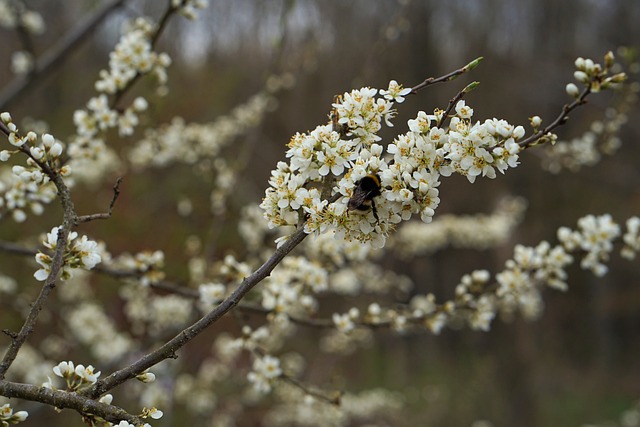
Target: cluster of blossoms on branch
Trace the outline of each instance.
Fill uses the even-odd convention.
[[[102,372],[96,370],[92,365],[85,366],[81,364],[76,364],[72,361],[62,361],[52,369],[55,376],[65,380],[65,390],[69,392],[78,392],[96,383]],[[163,412],[154,407],[148,408],[144,407],[139,417],[146,418],[159,419],[163,416]],[[145,372],[136,377],[141,383],[152,383],[155,379],[155,375],[149,372]],[[101,403],[111,405],[113,401],[113,395],[109,394],[105,394],[97,400]],[[45,389],[58,390],[53,380],[50,378],[42,385]],[[134,425],[122,420],[117,426],[132,426]],[[146,422],[143,427],[151,427]],[[109,422],[109,425],[115,425]],[[103,422],[105,420],[97,420]]]
[[[358,326],[388,326],[399,331],[409,328],[424,327],[434,333],[439,333],[446,324],[458,324],[462,321],[477,330],[489,330],[491,322],[498,313],[508,318],[518,312],[526,318],[533,319],[538,317],[542,311],[542,290],[547,287],[563,291],[568,289],[566,269],[573,263],[575,256],[581,256],[580,266],[599,276],[606,274],[607,268],[605,264],[614,248],[614,242],[621,238],[621,229],[609,215],[595,216],[589,215],[579,219],[577,231],[562,226],[558,231],[559,244],[553,246],[546,240],[534,247],[515,246],[513,258],[505,262],[505,269],[495,275],[495,283],[487,270],[479,270],[463,277],[456,289],[455,299],[437,304],[434,294],[415,295],[405,308],[382,309],[377,305],[368,307],[364,315],[356,306],[343,314],[334,313],[333,320],[336,328],[343,332],[350,332]],[[628,258],[635,256],[640,246],[640,218],[633,217],[627,220],[627,230],[621,239],[624,244],[621,255]]]
[[[116,155],[107,146],[104,139],[104,133],[108,130],[117,127],[119,135],[124,137],[133,134],[140,121],[139,114],[147,110],[149,104],[145,98],[139,96],[127,107],[114,107],[120,96],[129,88],[138,77],[150,74],[155,76],[161,89],[165,86],[167,81],[167,68],[171,63],[171,59],[167,53],[158,53],[153,50],[154,38],[159,30],[149,19],[139,18],[125,26],[122,36],[110,55],[109,69],[100,71],[99,79],[95,84],[95,88],[100,94],[91,98],[87,103],[87,108],[75,110],[73,118],[77,133],[70,141],[69,148],[70,162],[80,177],[86,180],[98,179],[104,171],[114,167],[118,162]]]
[[[343,94],[333,105],[332,122],[305,134],[296,134],[289,143],[288,162],[279,162],[270,179],[270,186],[261,205],[271,227],[295,225],[300,214],[306,217],[304,226],[307,233],[320,233],[332,228],[338,237],[370,243],[375,247],[383,247],[388,233],[399,223],[417,215],[425,222],[430,222],[440,201],[438,188],[441,176],[449,176],[453,173],[464,175],[472,183],[478,175],[494,178],[497,170],[503,173],[509,168],[517,165],[520,148],[517,141],[524,136],[524,127],[512,125],[502,119],[489,119],[482,122],[472,122],[473,111],[462,99],[456,103],[453,117],[444,117],[445,111],[437,109],[432,116],[420,111],[416,118],[408,122],[409,131],[396,137],[392,144],[380,145],[381,138],[378,134],[384,121],[389,126],[395,114],[394,102],[402,102],[411,89],[405,89],[395,81],[391,81],[387,90],[364,88]],[[347,202],[358,190],[359,180],[374,174],[380,182],[380,196],[375,199],[375,208],[361,216],[348,207]],[[448,128],[443,129],[444,121],[451,119]]]
[[[10,213],[15,222],[24,222],[27,217],[26,209],[37,215],[42,214],[45,205],[55,199],[56,193],[55,187],[51,181],[50,172],[58,173],[63,177],[69,177],[71,173],[71,167],[61,164],[60,159],[64,148],[61,142],[57,141],[52,135],[45,133],[39,137],[35,132],[30,131],[22,135],[8,112],[3,112],[0,116],[0,120],[8,127],[9,133],[8,141],[15,148],[11,150],[0,150],[0,162],[7,162],[15,154],[21,152],[28,155],[25,166],[17,164],[12,166],[10,175],[2,177],[0,181],[0,218]]]
[[[86,270],[90,270],[101,262],[101,250],[97,242],[90,240],[85,234],[78,239],[78,233],[74,231],[69,233],[63,257],[63,263],[60,276],[61,280],[67,280],[73,276],[73,270],[80,268]],[[34,277],[38,280],[43,281],[47,279],[51,271],[53,260],[52,256],[43,252],[39,252],[34,259],[42,267],[34,273]],[[54,227],[47,235],[43,243],[45,247],[52,251],[56,252],[60,234],[64,231],[59,227]]]
[[[238,308],[266,314],[267,325],[255,328],[245,325],[237,339],[222,335],[215,341],[216,355],[201,366],[198,377],[185,374],[177,381],[175,395],[202,415],[216,407],[215,385],[231,378],[231,360],[242,366],[241,350],[247,350],[253,360],[245,381],[257,395],[275,391],[283,396],[284,410],[268,414],[273,425],[309,415],[333,425],[359,416],[364,406],[368,415],[399,410],[399,399],[380,393],[329,398],[306,389],[294,379],[305,368],[300,356],[292,353],[276,356],[298,323],[327,328],[329,332],[320,347],[337,351],[368,339],[371,328],[386,327],[402,332],[419,327],[437,333],[448,325],[465,321],[473,329],[488,330],[495,315],[519,312],[530,319],[541,313],[541,288],[567,289],[565,269],[579,252],[586,252],[581,265],[600,275],[606,273],[605,263],[621,231],[609,216],[581,218],[578,230],[560,229],[558,246],[543,242],[535,247],[517,246],[513,257],[492,282],[488,271],[476,271],[461,278],[453,300],[438,304],[433,294],[413,296],[407,304],[388,308],[373,301],[318,320],[323,295],[387,294],[398,290],[407,294],[411,286],[403,276],[389,274],[370,260],[399,223],[419,215],[423,223],[431,222],[439,203],[439,180],[457,172],[473,183],[478,176],[493,178],[518,164],[525,129],[500,119],[473,120],[474,111],[460,98],[445,111],[420,112],[408,124],[408,130],[386,145],[379,135],[383,125],[392,126],[396,104],[413,91],[391,80],[387,90],[364,88],[345,93],[334,101],[330,123],[291,138],[286,161],[278,163],[261,206],[271,228],[304,224],[306,233],[315,235],[304,244],[305,256],[287,257]],[[94,88],[100,93],[74,114],[77,133],[68,146],[69,163],[58,162],[64,147],[50,135],[20,137],[8,114],[1,117],[12,133],[8,141],[28,156],[27,167],[15,166],[12,173],[34,192],[46,186],[50,177],[45,167],[63,176],[83,165],[92,167],[109,157],[103,134],[116,127],[121,137],[131,135],[139,123],[138,115],[147,109],[147,100],[138,97],[127,108],[115,108],[122,94],[139,76],[153,73],[164,87],[171,58],[152,51],[158,28],[141,18],[124,32]],[[227,298],[235,283],[250,275],[252,268],[230,256],[225,258],[218,278],[207,277],[206,261],[193,258],[189,268],[198,291],[155,296],[152,289],[164,280],[164,253],[149,251],[131,255],[125,254],[110,262],[107,268],[120,268],[119,275],[136,279],[121,289],[125,313],[135,335],[146,333],[153,339],[182,328],[193,316],[195,303],[205,313]],[[212,125],[189,125],[179,118],[157,131],[149,131],[129,154],[134,167],[165,166],[170,162],[205,163],[218,156],[221,148],[244,130],[257,125],[273,103],[273,91],[265,91]],[[68,325],[71,333],[101,361],[115,362],[133,348],[131,335],[120,334],[101,306],[87,303],[70,311]],[[97,243],[72,231],[68,235],[62,261],[62,280],[71,279],[74,269],[88,270],[110,257]],[[54,374],[66,380],[67,391],[74,392],[94,385],[100,375],[94,368],[67,361],[53,367]],[[600,78],[603,68],[589,60],[579,60],[576,78],[595,92],[617,82]],[[640,218],[628,220],[623,255],[633,257],[640,247]],[[362,199],[372,204],[362,209],[349,207],[366,176],[379,183],[379,191]],[[218,162],[213,166],[222,178],[220,194],[211,194],[214,210],[233,187],[226,164]],[[173,0],[170,6],[191,19],[207,1]],[[55,259],[41,251],[35,258],[41,267],[35,274],[37,280],[47,280]],[[45,247],[55,252],[64,230],[55,226],[43,242]],[[27,415],[4,406],[1,415],[21,422]],[[508,233],[513,224],[497,221],[495,235]],[[144,408],[141,418],[161,418],[162,411]],[[143,398],[166,399],[166,391],[156,385],[156,395],[146,393]],[[142,382],[153,382],[156,375],[146,372],[135,377]],[[341,402],[343,407],[327,415],[326,404]],[[10,205],[16,219],[27,202]],[[113,396],[105,393],[98,401],[111,406]],[[0,160],[7,161],[14,152],[0,151]],[[572,87],[566,87],[571,96],[582,96]],[[531,120],[535,131],[541,127],[541,120]],[[44,386],[55,390],[51,378]],[[345,268],[350,262],[364,267]],[[122,420],[118,427],[133,425]],[[460,97],[476,85],[469,85]]]
[[[25,421],[28,416],[28,411],[22,411],[14,412],[9,403],[7,403],[0,406],[0,422],[3,427],[7,426],[10,424],[16,424],[20,422]]]
[[[559,173],[563,168],[574,172],[585,166],[592,166],[598,163],[604,155],[609,156],[615,154],[622,144],[619,133],[624,124],[628,122],[628,113],[632,106],[638,102],[638,95],[640,91],[640,82],[635,81],[625,86],[625,91],[618,91],[616,103],[605,110],[603,119],[592,122],[590,129],[579,136],[567,141],[558,140],[555,144],[547,144],[540,153],[542,157],[542,167],[552,173]],[[577,72],[575,77],[581,82],[598,68],[593,62],[579,57],[576,61]],[[640,66],[635,53],[632,49],[621,47],[619,52],[628,64],[629,71],[633,74],[637,74],[640,70]],[[605,86],[618,86],[618,83],[624,79],[624,74],[618,73],[609,80]],[[567,93],[575,98],[579,93],[579,88],[573,83],[568,83],[567,88]],[[613,64],[609,58],[609,65],[613,68],[620,68],[619,64]]]

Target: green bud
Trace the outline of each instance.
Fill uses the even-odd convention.
[[[468,85],[463,89],[463,93],[468,93],[476,88],[480,83],[481,82],[475,81]]]
[[[614,64],[614,55],[612,51],[609,51],[604,57],[605,68],[608,69]]]
[[[479,64],[484,58],[482,56],[475,59],[463,67],[465,71],[469,71],[472,70],[478,66]]]

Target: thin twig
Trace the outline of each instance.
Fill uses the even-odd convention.
[[[114,206],[116,201],[119,196],[120,192],[120,185],[122,181],[122,177],[118,177],[116,182],[113,188],[113,196],[106,213],[99,213],[81,216],[77,217],[77,224],[83,223],[99,219],[109,219],[112,215]]]
[[[569,113],[579,106],[585,104],[587,101],[587,96],[591,93],[591,89],[590,85],[585,87],[578,97],[570,104],[565,104],[560,113],[555,120],[541,130],[535,133],[523,140],[518,142],[518,145],[524,149],[531,147],[539,140],[547,135],[556,128],[566,123],[569,117]]]
[[[281,380],[287,382],[292,385],[299,389],[304,393],[317,399],[325,402],[334,406],[340,406],[341,402],[342,392],[339,391],[335,393],[335,397],[330,397],[325,395],[321,393],[310,389],[303,384],[299,381],[287,375],[283,374],[278,378]]]
[[[410,94],[416,94],[421,90],[427,87],[438,83],[445,82],[453,80],[463,74],[475,68],[483,59],[483,57],[478,57],[463,67],[452,72],[437,78],[431,77],[427,78],[421,83],[411,88]]]

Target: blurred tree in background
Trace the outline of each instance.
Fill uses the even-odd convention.
[[[118,102],[125,107],[142,95],[149,105],[133,135],[120,135],[115,128],[105,132],[108,147],[123,158],[97,180],[78,180],[73,199],[78,213],[105,212],[118,176],[124,177],[111,219],[84,223],[77,232],[106,243],[111,255],[162,250],[165,276],[148,292],[166,299],[176,295],[175,284],[197,293],[196,270],[206,279],[212,271],[237,281],[251,273],[225,258],[230,255],[254,268],[265,259],[237,229],[249,206],[261,203],[274,165],[283,160],[290,137],[328,121],[334,96],[364,86],[386,88],[393,78],[409,89],[430,76],[442,76],[482,55],[481,65],[451,82],[430,87],[396,107],[395,127],[379,131],[386,144],[421,110],[445,109],[451,98],[474,80],[481,86],[464,96],[478,119],[496,117],[530,128],[528,118],[538,115],[548,125],[568,100],[565,90],[576,56],[598,59],[611,50],[622,64],[640,38],[640,2],[625,0],[415,1],[211,0],[208,9],[198,10],[196,21],[172,17],[157,39],[156,50],[171,56],[166,89],[142,77]],[[482,419],[496,426],[582,425],[616,419],[640,398],[640,279],[637,263],[613,255],[604,278],[574,266],[569,269],[568,292],[544,292],[544,314],[533,323],[515,317],[508,322],[494,321],[490,332],[472,331],[452,324],[438,335],[422,332],[400,334],[376,328],[351,351],[341,354],[319,351],[327,346],[326,328],[302,325],[279,353],[292,355],[287,366],[304,366],[299,392],[318,393],[331,399],[337,389],[361,398],[345,425],[398,425],[469,426]],[[398,275],[384,277],[393,284],[393,303],[407,303],[414,295],[433,293],[440,302],[454,298],[461,276],[479,268],[499,273],[517,243],[534,246],[544,240],[555,241],[558,226],[573,226],[582,215],[610,213],[619,224],[639,212],[640,112],[632,91],[596,93],[556,131],[563,142],[582,137],[590,129],[609,145],[589,164],[558,164],[546,145],[521,152],[521,166],[494,180],[479,179],[473,185],[459,175],[440,184],[441,202],[435,217],[499,213],[505,204],[510,206],[512,224],[502,239],[481,250],[466,242],[419,252],[402,250],[402,242],[390,243],[373,264]],[[275,392],[268,403],[242,390],[235,381],[221,381],[209,394],[198,388],[203,375],[246,377],[254,359],[246,355],[224,372],[203,369],[214,343],[227,333],[236,338],[265,322],[265,311],[244,309],[223,318],[180,350],[178,362],[165,362],[156,371],[158,385],[153,393],[134,387],[117,402],[134,414],[143,406],[162,408],[165,416],[151,425],[314,425],[312,421],[286,424],[273,413],[288,411]],[[170,1],[124,0],[114,7],[57,63],[12,97],[7,90],[22,79],[12,71],[12,54],[25,48],[22,32],[1,28],[0,111],[8,111],[23,131],[43,128],[61,141],[77,133],[73,112],[85,107],[126,22],[143,15],[159,21]],[[40,386],[60,360],[94,364],[104,377],[137,359],[201,316],[190,311],[180,329],[171,323],[151,325],[129,313],[136,308],[131,283],[107,268],[81,277],[82,289],[102,304],[100,310],[119,330],[127,330],[140,346],[116,360],[97,363],[95,348],[77,338],[67,318],[81,306],[71,283],[58,284],[27,344],[43,353],[30,362],[48,366],[37,369]],[[35,58],[41,58],[108,1],[24,1],[45,19],[46,31],[30,39]],[[18,331],[40,289],[32,277],[36,264],[3,242],[0,275],[17,278],[17,291],[0,295],[0,322],[7,330]],[[139,141],[156,141],[175,116],[204,128],[177,128],[175,138],[185,138],[185,150],[213,125],[228,143],[205,155],[197,152],[156,164],[135,161],[144,151]],[[20,224],[4,215],[0,221],[0,241],[38,248],[38,236],[61,224],[62,210],[53,202],[43,214]],[[25,425],[82,425],[77,414],[13,399],[10,405],[30,411]],[[318,319],[377,301],[374,292],[354,296],[327,296],[322,303]],[[379,390],[381,403],[367,415],[365,392]],[[614,124],[613,108],[622,108],[626,122]],[[637,63],[626,70],[637,92]],[[11,337],[2,335],[0,348],[10,345]],[[157,396],[178,395],[168,403]],[[270,245],[276,235],[264,238]]]

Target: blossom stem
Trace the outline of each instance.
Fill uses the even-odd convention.
[[[554,129],[565,123],[569,117],[569,113],[579,106],[585,104],[587,101],[587,97],[591,92],[591,87],[589,86],[585,87],[578,97],[570,104],[565,104],[556,119],[544,128],[533,134],[527,138],[520,141],[517,143],[524,149],[529,148],[537,143],[542,138],[549,134]]]
[[[431,85],[439,83],[453,80],[463,74],[475,68],[483,59],[483,57],[479,57],[462,67],[452,72],[437,78],[431,77],[427,78],[421,83],[411,88],[410,94],[416,94],[421,90]]]

